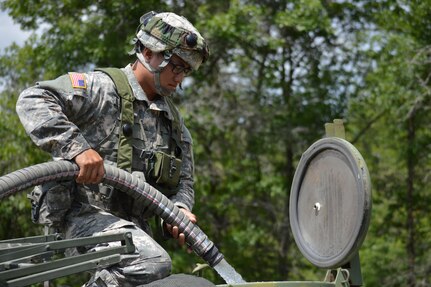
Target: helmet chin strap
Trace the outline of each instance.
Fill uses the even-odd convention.
[[[137,57],[141,64],[150,72],[154,75],[154,77],[155,87],[158,94],[162,96],[169,96],[174,92],[172,92],[168,89],[162,87],[160,83],[160,74],[161,72],[166,66],[169,62],[170,58],[173,54],[164,53],[164,59],[159,65],[157,68],[152,67],[145,59],[142,54],[141,52],[136,52]]]

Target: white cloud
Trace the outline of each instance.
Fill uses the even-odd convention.
[[[1,37],[0,38],[0,53],[5,48],[9,46],[14,42],[18,44],[18,45],[22,45],[26,39],[30,36],[31,32],[21,30],[19,24],[14,23],[12,18],[4,11],[0,11],[0,33]]]

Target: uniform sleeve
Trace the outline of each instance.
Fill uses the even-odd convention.
[[[92,147],[81,131],[80,127],[84,127],[86,123],[90,123],[94,117],[94,111],[100,104],[98,98],[92,96],[94,91],[91,88],[94,84],[88,74],[79,74],[84,81],[77,87],[73,87],[71,77],[67,74],[54,80],[37,83],[37,85],[27,89],[22,92],[19,97],[16,106],[17,113],[27,133],[35,144],[45,151],[49,152],[52,156],[71,160],[77,155],[86,150]]]
[[[192,139],[190,133],[187,128],[183,125],[182,155],[182,161],[181,172],[180,176],[179,189],[178,193],[170,198],[173,203],[179,207],[187,209],[191,211],[193,207],[194,203],[194,167],[193,152],[192,145],[193,147]]]

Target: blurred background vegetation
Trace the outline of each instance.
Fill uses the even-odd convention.
[[[97,67],[123,67],[136,59],[127,55],[141,15],[150,10],[175,12],[188,18],[208,40],[211,51],[210,60],[184,83],[184,90],[176,98],[194,139],[197,202],[193,211],[198,215],[200,226],[217,245],[227,259],[247,281],[304,280],[323,280],[325,271],[314,268],[300,253],[290,232],[288,206],[291,183],[300,156],[312,143],[324,136],[324,123],[340,117],[345,122],[347,139],[357,147],[368,164],[373,186],[373,212],[369,231],[360,252],[362,272],[366,286],[431,286],[431,128],[431,1],[383,0],[334,1],[328,0],[240,0],[158,1],[108,0],[104,1],[56,0],[23,1],[3,0],[0,5],[24,30],[34,32],[23,45],[13,44],[0,52],[1,93],[0,98],[0,174],[49,160],[49,156],[35,147],[25,133],[15,113],[15,102],[20,92],[37,81],[54,78],[70,71],[87,71]],[[42,228],[31,223],[29,203],[24,192],[1,201],[0,239],[42,234]],[[201,259],[170,242],[163,242],[174,260],[173,273],[190,273]],[[85,282],[85,275],[56,280],[53,284],[76,286]],[[216,283],[224,282],[212,270],[208,269],[202,275]]]

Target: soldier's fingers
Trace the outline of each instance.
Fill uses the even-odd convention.
[[[172,226],[170,225],[171,224],[165,223],[165,231],[166,229],[169,233],[170,234],[172,235]]]
[[[90,183],[97,183],[98,173],[98,169],[94,168],[91,168],[89,173],[89,177],[88,179]]]
[[[98,170],[98,175],[96,179],[96,183],[100,183],[101,182],[103,178],[105,173],[104,166],[103,164],[100,164]]]
[[[173,238],[178,238],[179,234],[179,230],[177,226],[173,226],[172,229],[172,234]]]
[[[189,219],[192,223],[196,223],[197,221],[197,216],[193,214],[192,213],[189,217]]]
[[[104,172],[103,166],[103,162],[95,162],[90,164],[89,163],[88,174],[88,181],[91,183],[95,184],[100,182],[103,176]]]
[[[86,177],[87,169],[86,167],[81,167],[79,171],[79,173],[76,179],[76,182],[79,183],[84,183],[86,181]]]
[[[74,160],[80,169],[79,176],[78,174],[77,181],[79,183],[96,183],[100,182],[104,174],[103,159],[96,151],[92,149],[88,149],[77,155]]]
[[[180,210],[181,210],[192,223],[196,223],[197,221],[197,216],[188,210],[186,209],[181,208]]]
[[[182,233],[180,233],[178,237],[178,242],[180,246],[183,246],[185,243],[185,235]]]

